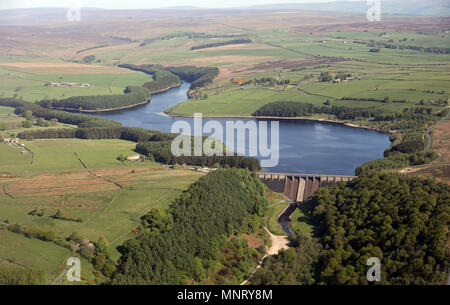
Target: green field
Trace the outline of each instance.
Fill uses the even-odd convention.
[[[380,53],[371,53],[367,44],[371,42],[394,44],[400,46],[412,46],[442,48],[450,48],[450,38],[448,34],[423,34],[400,32],[388,32],[382,36],[381,32],[340,32],[318,35],[313,35],[289,33],[287,29],[257,31],[257,43],[271,48],[267,49],[207,49],[201,53],[205,60],[224,57],[260,58],[267,57],[263,67],[246,63],[246,69],[240,69],[232,74],[234,78],[240,77],[247,81],[270,76],[278,81],[289,80],[291,84],[287,86],[247,85],[240,86],[229,82],[231,78],[218,80],[216,85],[202,90],[202,98],[193,99],[177,105],[166,111],[170,114],[188,116],[195,112],[201,112],[206,116],[246,116],[251,115],[264,104],[279,101],[301,102],[322,105],[327,101],[336,106],[361,107],[369,107],[386,111],[402,112],[404,108],[416,107],[420,100],[426,101],[449,100],[450,66],[449,55],[405,49],[391,49],[380,47]],[[333,84],[317,81],[321,72],[328,72],[334,77],[341,73],[349,73],[358,80]],[[405,100],[405,103],[392,103],[341,100],[342,97],[383,99],[387,96],[392,100]],[[330,60],[322,64],[314,63],[319,56]],[[335,58],[340,58],[341,62],[333,62]],[[430,104],[436,110],[441,108]]]
[[[314,226],[311,222],[311,221],[307,215],[307,212],[310,207],[308,206],[310,205],[308,201],[300,204],[300,207],[295,210],[290,216],[291,222],[292,227],[295,232],[299,232],[307,234],[312,234],[314,231]]]
[[[0,136],[7,138],[11,136],[17,136],[21,132],[25,131],[29,131],[43,129],[50,129],[54,128],[58,129],[63,128],[76,128],[76,126],[74,125],[59,123],[59,122],[53,125],[46,127],[39,126],[34,123],[32,126],[33,127],[25,128],[22,127],[22,122],[27,119],[17,116],[14,112],[14,108],[8,107],[0,106]]]
[[[9,174],[0,176],[0,209],[1,221],[56,231],[59,237],[66,237],[75,231],[92,241],[97,241],[100,235],[104,235],[109,242],[112,259],[118,259],[119,253],[116,248],[126,240],[134,236],[133,229],[140,224],[140,217],[153,207],[167,208],[172,201],[203,174],[195,171],[163,168],[152,162],[121,162],[115,159],[120,154],[131,155],[136,144],[128,141],[115,140],[48,139],[25,142],[26,146],[35,153],[33,165],[31,153],[21,154],[22,147],[0,143],[0,174]],[[4,231],[6,245],[12,245],[8,239],[26,241],[30,247],[21,256],[16,254],[18,247],[13,251],[0,242],[0,256],[19,261],[28,267],[38,267],[44,269],[49,279],[56,278],[55,272],[69,251],[52,243],[26,238],[19,234]],[[41,264],[38,259],[34,260],[32,254],[38,251],[44,258],[55,246],[58,250],[46,264]],[[58,210],[73,218],[82,218],[82,223],[51,218]],[[33,216],[28,213],[35,208],[44,211],[44,216]],[[86,277],[92,279],[92,266],[85,266]],[[78,154],[89,169],[83,167],[74,152]],[[3,188],[7,189],[7,194],[3,193]],[[120,189],[114,182],[121,185]]]
[[[266,188],[266,196],[269,202],[269,209],[267,215],[266,221],[266,225],[270,232],[276,235],[284,235],[286,234],[278,222],[278,217],[288,205],[288,199],[282,194],[273,192]]]
[[[65,267],[65,263],[70,254],[69,250],[54,244],[34,239],[27,238],[21,235],[10,232],[6,230],[0,230],[0,264],[6,261],[12,261],[14,265],[18,265],[28,267],[40,268],[46,271],[46,283],[50,284]]]
[[[369,67],[359,62],[350,61],[332,65],[336,70],[331,71],[326,68],[312,68],[302,71],[285,71],[277,73],[268,71],[267,74],[259,75],[255,77],[275,77],[281,80],[290,80],[292,84],[284,87],[274,87],[249,85],[239,86],[228,86],[222,89],[211,89],[203,91],[207,95],[207,99],[193,99],[177,105],[168,110],[167,113],[178,115],[190,115],[195,112],[201,111],[203,115],[218,116],[223,115],[230,116],[251,115],[262,106],[271,102],[284,101],[310,103],[318,106],[323,105],[326,101],[330,101],[331,105],[353,107],[372,107],[385,111],[401,112],[405,108],[417,107],[420,100],[429,101],[448,100],[449,96],[450,73],[448,72],[449,64],[444,64],[438,67],[428,68],[421,66],[409,66],[385,69],[383,65],[370,63]],[[320,73],[329,71],[333,75],[340,73],[349,73],[361,79],[344,83],[334,84],[319,82],[317,79]],[[373,98],[381,101],[387,96],[392,100],[405,100],[405,103],[394,103],[372,102],[356,100],[340,100],[344,97],[361,98]],[[312,79],[304,80],[305,75],[312,75]],[[246,76],[247,81],[253,79]],[[439,107],[430,105],[437,110]]]
[[[14,174],[27,175],[32,175],[44,172],[50,172],[54,173],[66,171],[77,171],[85,169],[78,159],[75,152],[79,155],[83,162],[90,168],[123,167],[127,166],[131,167],[144,166],[144,163],[121,162],[116,159],[121,153],[126,156],[137,154],[132,151],[136,145],[134,142],[119,140],[93,140],[71,139],[44,139],[40,140],[28,141],[21,142],[34,153],[34,160],[31,165],[32,154],[28,152],[22,155],[23,148],[17,145],[0,144],[0,148],[2,163],[2,172],[9,172]],[[150,163],[145,163],[146,167]]]
[[[55,99],[60,99],[75,96],[102,95],[110,95],[123,94],[123,91],[126,86],[140,86],[145,83],[152,81],[152,77],[144,73],[124,71],[124,69],[116,68],[112,67],[103,72],[104,68],[100,66],[95,66],[85,65],[90,73],[86,73],[83,69],[76,68],[72,73],[70,68],[58,67],[47,69],[43,68],[45,72],[39,72],[37,68],[27,69],[14,67],[2,66],[0,61],[0,81],[2,85],[0,89],[0,97],[11,97],[15,96],[28,101],[34,101],[46,98]],[[77,87],[43,86],[48,82],[88,83],[90,87]]]

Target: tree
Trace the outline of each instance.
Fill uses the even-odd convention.
[[[24,111],[24,112],[22,116],[26,118],[27,120],[31,120],[33,114],[31,110],[28,110]]]
[[[83,62],[88,63],[93,63],[91,62],[95,61],[96,57],[93,55],[90,55],[86,56],[83,58]]]
[[[332,75],[328,72],[321,72],[321,73],[318,79],[321,82],[330,82],[332,79]]]
[[[94,258],[95,253],[95,249],[92,247],[90,247],[85,245],[81,245],[80,248],[80,255],[90,260]]]
[[[109,243],[105,236],[101,235],[97,243],[97,248],[102,252],[106,252],[107,248],[109,247]]]
[[[33,125],[31,121],[25,120],[27,121],[22,121],[22,127],[25,128],[31,128]]]
[[[172,216],[169,214],[164,210],[158,207],[154,208],[152,208],[148,213],[141,218],[142,222],[143,225],[151,229],[152,230],[158,230],[159,232],[163,232],[171,229],[173,222]]]
[[[107,258],[106,254],[99,252],[101,253],[97,253],[94,259],[94,266],[96,270],[101,271],[102,271],[105,266],[107,262]]]
[[[116,269],[116,267],[112,262],[108,261],[109,262],[106,262],[102,270],[102,272],[105,276],[110,277],[113,275]]]
[[[83,238],[79,232],[74,232],[66,239],[70,240],[80,243],[83,241]]]
[[[44,122],[45,122],[43,118],[37,118],[36,121],[36,125],[40,126],[44,126]]]

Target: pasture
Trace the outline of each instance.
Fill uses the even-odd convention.
[[[8,107],[0,106],[0,136],[7,138],[11,136],[17,136],[21,132],[25,131],[29,131],[41,129],[49,129],[74,128],[77,126],[73,125],[56,122],[55,124],[45,127],[34,124],[31,127],[25,128],[22,126],[22,122],[26,120],[25,118],[18,116],[14,113],[14,108]]]
[[[145,83],[152,81],[152,77],[146,74],[116,67],[110,66],[99,66],[82,64],[59,62],[54,63],[38,62],[0,62],[0,81],[3,85],[0,89],[0,95],[3,97],[20,97],[28,101],[34,101],[47,98],[52,99],[60,99],[75,96],[100,95],[108,95],[123,94],[123,91],[126,86],[140,86]],[[89,84],[89,87],[78,87],[44,86],[48,82],[60,83],[63,82],[80,84],[85,83]]]
[[[116,247],[128,239],[134,236],[133,229],[140,224],[140,217],[154,207],[168,208],[169,204],[191,184],[205,174],[185,169],[169,169],[152,162],[139,162],[119,161],[115,158],[121,154],[126,156],[134,153],[135,142],[116,140],[45,139],[25,142],[26,146],[34,152],[34,161],[31,165],[32,154],[21,154],[21,147],[0,143],[0,220],[55,231],[61,237],[66,237],[75,231],[92,241],[97,241],[100,235],[104,235],[109,241],[111,254],[115,260],[119,257]],[[17,260],[22,259],[25,266],[40,267],[45,270],[49,279],[56,278],[55,271],[69,251],[54,244],[26,238],[21,235],[5,231],[1,246],[6,238],[28,241],[31,247],[21,256],[16,256],[15,252],[5,248],[4,253]],[[65,251],[55,252],[56,258],[42,265],[37,261],[24,261],[29,255],[30,259],[35,251],[53,251],[54,246]],[[51,218],[59,209],[68,217],[82,219],[82,223]],[[43,211],[43,216],[31,215],[32,210]],[[88,169],[84,167],[74,153],[75,151]],[[87,273],[92,273],[92,267],[86,266]]]

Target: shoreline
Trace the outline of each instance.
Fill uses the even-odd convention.
[[[182,82],[178,83],[172,86],[170,86],[166,88],[151,92],[151,91],[148,92],[152,95],[157,94],[164,93],[170,90],[181,86],[182,84]]]
[[[240,115],[203,115],[202,118],[231,118],[254,119],[264,119],[287,120],[304,120],[320,122],[324,122],[340,124],[346,126],[356,128],[371,130],[379,132],[385,134],[392,134],[395,132],[391,131],[387,132],[376,128],[375,127],[363,126],[352,123],[337,120],[321,118],[303,117],[289,117],[267,116],[262,116]],[[167,115],[173,117],[181,117],[192,118],[194,115],[188,115],[170,114],[165,112],[163,113]]]
[[[102,109],[96,110],[91,110],[79,109],[71,108],[53,107],[49,107],[51,108],[46,107],[44,108],[64,111],[82,113],[97,113],[114,111],[119,110],[127,109],[147,104],[151,102],[151,98],[147,99],[149,100],[140,103],[124,106],[113,108]]]
[[[128,109],[136,107],[150,103],[153,95],[164,93],[170,90],[181,86],[183,84],[181,83],[156,91],[152,92],[149,91],[150,96],[149,99],[143,102],[138,103],[114,108],[110,108],[93,110],[79,109],[71,108],[55,107],[51,107],[47,109],[50,109],[60,110],[64,111],[82,113],[96,113],[109,112]]]

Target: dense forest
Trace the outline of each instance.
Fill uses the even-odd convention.
[[[164,67],[160,65],[139,65],[123,64],[118,66],[120,67],[143,72],[152,75],[154,79],[153,82],[146,83],[142,86],[146,88],[151,92],[159,92],[178,85],[181,83],[181,79],[191,82],[191,86],[190,89],[195,89],[206,85],[212,82],[214,78],[218,76],[219,72],[219,69],[215,67],[199,67],[191,66],[169,67]]]
[[[388,121],[395,121],[397,124],[404,123],[404,121],[414,121],[414,127],[419,128],[424,126],[426,122],[430,120],[433,112],[431,108],[415,107],[417,108],[405,108],[402,113],[392,112],[387,112],[373,107],[357,108],[342,106],[331,106],[327,105],[319,106],[307,103],[295,102],[287,102],[281,101],[266,104],[257,110],[253,115],[258,116],[296,117],[305,116],[310,116],[314,114],[325,114],[334,115],[337,119],[344,120],[366,119],[370,118],[377,122]],[[394,129],[405,129],[404,126],[393,126]]]
[[[106,95],[84,96],[76,96],[58,100],[54,99],[50,100],[42,100],[37,102],[40,106],[48,108],[55,108],[59,109],[84,112],[82,111],[99,111],[107,109],[113,109],[135,105],[149,101],[149,92],[143,88],[130,86],[125,88],[123,95]]]
[[[380,258],[382,265],[382,283],[397,284],[437,284],[445,279],[448,260],[446,245],[449,221],[450,195],[450,186],[419,178],[410,178],[393,174],[384,174],[367,177],[362,177],[347,183],[342,183],[332,188],[320,189],[313,198],[314,211],[311,215],[320,228],[321,243],[325,250],[320,272],[319,280],[328,284],[366,284],[366,260],[373,256]]]
[[[151,142],[138,143],[135,151],[148,157],[149,159],[158,162],[166,164],[182,164],[206,167],[220,167],[224,168],[228,167],[233,168],[245,168],[251,171],[257,171],[261,170],[259,162],[256,158],[235,155],[233,156],[194,156],[193,151],[190,156],[174,156],[171,151],[171,141],[156,141]],[[192,150],[194,146],[192,143]]]
[[[320,259],[323,254],[323,248],[317,239],[301,233],[297,231],[292,241],[292,247],[286,250],[282,250],[276,255],[270,256],[265,259],[261,268],[257,270],[251,280],[251,284],[262,285],[312,285],[317,284],[317,275],[319,268]]]
[[[146,39],[140,44],[140,47],[142,47],[152,43],[159,40],[168,40],[176,38],[186,37],[190,39],[199,39],[222,38],[235,38],[246,37],[249,35],[245,34],[209,34],[198,32],[175,32],[177,33],[173,33],[157,37]]]
[[[144,65],[121,64],[119,67],[133,70],[143,72],[152,76],[154,81],[145,83],[143,86],[145,88],[152,94],[162,92],[177,86],[181,85],[181,79],[176,75],[167,70],[163,67],[159,65],[154,65],[150,64]]]
[[[170,134],[162,133],[161,134],[157,131],[148,130],[140,128],[124,127],[98,128],[94,127],[92,128],[84,128],[70,129],[66,128],[62,129],[39,129],[37,130],[20,132],[18,135],[19,138],[28,139],[63,138],[97,139],[118,139],[127,140],[135,142],[157,141],[170,139],[174,137]]]
[[[267,203],[264,197],[264,187],[257,177],[244,170],[217,170],[199,179],[173,203],[167,212],[150,211],[148,216],[143,216],[143,223],[148,229],[136,238],[129,240],[119,247],[122,254],[116,272],[113,276],[112,284],[193,284],[197,283],[222,284],[239,283],[257,263],[259,254],[248,247],[246,241],[239,238],[228,238],[244,232],[253,232],[258,229],[267,209]]]
[[[253,42],[249,39],[234,39],[236,40],[232,40],[221,42],[204,44],[191,47],[191,50],[195,50],[211,48],[224,46],[228,45],[243,44],[247,44]]]
[[[59,122],[63,123],[76,125],[81,128],[102,127],[108,128],[115,127],[120,127],[121,123],[111,120],[103,118],[98,116],[94,116],[86,114],[74,113],[64,111],[48,109],[40,106],[34,103],[24,101],[11,98],[0,98],[0,105],[15,108],[15,114],[21,115],[27,111],[31,111],[34,116],[42,118],[46,120],[56,120]]]
[[[167,69],[173,73],[177,75],[182,79],[187,81],[191,83],[190,89],[195,89],[201,87],[203,87],[208,84],[212,83],[213,79],[219,75],[219,69],[216,67],[205,67],[185,66],[180,67],[168,67]]]
[[[449,253],[446,247],[448,228],[450,221],[450,187],[445,184],[438,184],[432,180],[408,177],[395,174],[383,174],[359,178],[347,183],[343,182],[332,188],[322,188],[312,197],[309,215],[316,227],[318,239],[305,236],[298,233],[294,241],[295,247],[265,260],[262,268],[257,272],[252,280],[252,284],[330,284],[334,285],[361,284],[368,284],[366,274],[369,267],[366,264],[368,257],[378,257],[381,262],[381,284],[405,285],[416,284],[439,284],[445,282]]]

